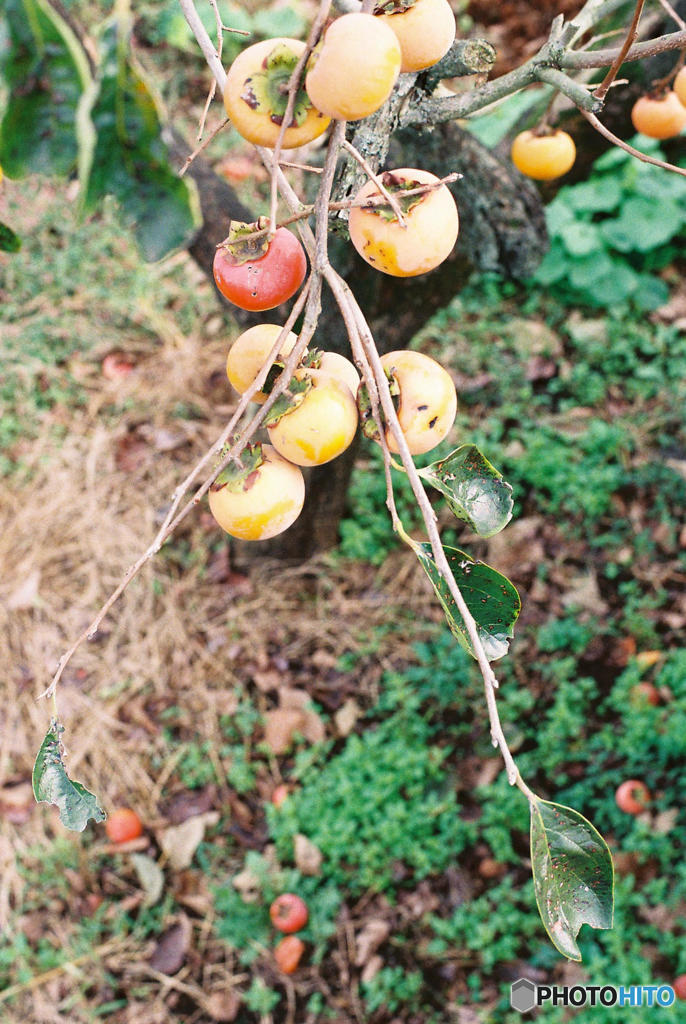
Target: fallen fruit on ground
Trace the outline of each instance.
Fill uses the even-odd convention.
[[[454,14],[447,0],[417,0],[409,7],[406,0],[379,0],[373,12],[396,34],[401,50],[401,72],[415,72],[433,66],[447,53],[455,37],[456,27]]]
[[[643,96],[636,101],[631,112],[631,119],[636,131],[649,137],[662,140],[678,136],[686,125],[686,109],[675,92],[669,91],[659,97]]]
[[[302,41],[285,37],[280,37],[256,43],[241,52],[229,69],[224,92],[224,105],[232,124],[243,137],[254,144],[272,148],[276,145],[288,98],[288,82],[305,47]],[[296,97],[292,123],[286,129],[283,142],[284,148],[294,148],[304,145],[321,135],[329,125],[330,119],[313,105],[305,90],[301,88]]]
[[[647,808],[651,800],[651,795],[646,785],[641,780],[625,780],[616,791],[615,798],[618,808],[628,814],[636,815],[644,812]]]
[[[262,369],[282,329],[280,325],[268,324],[261,324],[250,328],[238,337],[232,345],[227,358],[226,370],[229,381],[239,394],[243,394],[252,387],[258,374]],[[281,343],[278,354],[273,363],[282,363],[293,348],[297,340],[297,334],[289,332]],[[254,395],[252,400],[259,404],[263,404],[268,396],[267,392],[259,391]]]
[[[294,973],[297,968],[305,950],[305,944],[300,938],[294,935],[288,935],[278,943],[274,950],[274,954],[275,960],[279,968],[283,973],[288,974]]]
[[[378,109],[388,99],[400,72],[401,60],[400,46],[394,32],[379,19],[368,13],[349,13],[337,18],[326,31],[320,51],[314,54],[306,79],[306,89],[310,99],[316,108],[335,120],[358,120],[366,117]]]
[[[143,835],[143,825],[136,812],[128,808],[119,808],[108,816],[105,826],[106,836],[114,843],[124,843]]]
[[[358,423],[357,407],[348,385],[319,369],[299,369],[294,376],[296,381],[311,381],[311,386],[298,406],[282,415],[276,423],[267,426],[271,444],[284,458],[299,466],[316,466],[329,462],[348,448],[354,438]]]
[[[417,276],[435,268],[446,259],[454,247],[459,232],[459,217],[455,200],[445,184],[420,194],[406,195],[407,192],[426,184],[437,185],[439,179],[429,172],[412,168],[401,168],[384,172],[380,177],[381,183],[398,200],[407,224],[403,227],[388,204],[368,209],[357,207],[350,210],[349,224],[350,238],[359,255],[374,268],[392,276],[401,277]],[[374,182],[368,181],[358,192],[355,198],[360,200],[381,194]]]
[[[209,503],[212,514],[219,525],[232,536],[244,540],[262,540],[271,538],[286,530],[298,517],[304,504],[305,486],[301,471],[281,456],[271,445],[263,444],[244,451],[241,455],[243,469],[232,462],[218,477],[209,491]]]
[[[298,931],[304,927],[309,917],[307,906],[303,899],[294,893],[283,893],[274,900],[269,909],[270,919],[275,928],[285,933],[290,934]]]
[[[446,437],[454,422],[457,409],[457,399],[455,386],[449,374],[440,364],[425,354],[409,350],[400,350],[385,354],[381,359],[383,367],[397,386],[396,407],[400,425],[411,454],[415,455],[430,451]],[[397,453],[398,447],[390,428],[386,427],[386,438],[390,451]]]
[[[569,171],[575,162],[576,154],[575,143],[568,133],[560,130],[550,133],[541,134],[529,129],[518,134],[514,139],[511,150],[511,158],[516,168],[522,173],[533,179],[547,181],[560,177]]]

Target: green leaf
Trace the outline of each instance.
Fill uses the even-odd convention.
[[[80,169],[82,181],[84,211],[91,211],[102,197],[111,193],[118,200],[123,218],[133,229],[143,257],[149,261],[155,261],[188,244],[201,221],[196,191],[190,180],[180,179],[169,165],[167,149],[161,138],[161,125],[157,102],[142,74],[133,64],[130,49],[130,24],[117,21],[108,24],[101,39],[102,64],[97,86],[86,99],[87,113],[95,126],[96,137],[91,150],[84,146],[85,157]]]
[[[444,546],[444,551],[456,582],[477,625],[482,643],[489,661],[497,660],[507,654],[514,625],[521,609],[521,602],[516,588],[506,577],[484,563],[474,560],[467,554],[456,548]],[[445,612],[449,627],[463,647],[474,657],[474,651],[460,614],[446,582],[437,569],[429,542],[415,545],[415,551],[433,586]]]
[[[52,719],[50,726],[39,751],[34,765],[32,778],[33,792],[36,800],[58,806],[61,823],[67,828],[74,831],[83,831],[91,818],[97,822],[105,821],[106,816],[98,802],[97,798],[80,783],[72,781],[67,774],[64,764],[61,738],[64,728],[56,719]]]
[[[566,199],[571,209],[581,212],[610,212],[617,208],[622,198],[622,187],[617,179],[607,175],[582,182],[570,187],[566,191]]]
[[[537,799],[531,802],[531,852],[534,887],[540,916],[552,942],[563,955],[573,960],[582,960],[576,939],[582,923],[597,929],[610,929],[613,923],[614,872],[611,855],[606,843],[591,823],[575,810],[555,803]]]
[[[5,0],[0,18],[0,79],[10,92],[0,126],[0,162],[9,176],[19,178],[33,173],[66,176],[75,169],[77,161],[76,117],[79,101],[92,80],[85,51],[68,25],[47,0]]]
[[[562,226],[558,233],[569,253],[574,256],[583,256],[604,250],[604,244],[596,225],[579,220]]]
[[[20,237],[7,225],[0,221],[0,251],[12,253],[18,252],[21,248],[22,243]]]
[[[569,259],[562,243],[558,238],[553,238],[550,248],[539,265],[533,278],[535,282],[545,286],[559,281],[567,276],[569,269]]]
[[[446,496],[447,503],[455,515],[481,536],[489,537],[502,530],[511,518],[513,509],[512,488],[474,444],[467,444],[453,451],[445,458],[419,471],[419,475]]]
[[[662,279],[647,273],[639,275],[638,284],[632,295],[632,300],[640,310],[652,311],[667,303],[670,294],[668,285]]]

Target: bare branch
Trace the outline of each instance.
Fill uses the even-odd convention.
[[[603,101],[623,62],[632,44],[636,38],[638,30],[638,26],[644,5],[644,0],[637,0],[632,20],[625,40],[605,77],[602,82],[595,91],[596,100]]]

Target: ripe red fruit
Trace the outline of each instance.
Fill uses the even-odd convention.
[[[143,826],[136,812],[127,808],[121,808],[113,812],[108,818],[105,825],[106,836],[114,843],[124,843],[143,835]]]
[[[653,706],[658,706],[661,702],[661,698],[659,690],[651,683],[647,682],[642,682],[635,685],[632,689],[631,693],[636,703],[645,702]]]
[[[644,783],[638,780],[627,780],[618,787],[615,795],[615,799],[618,807],[626,813],[636,815],[641,813],[646,810],[651,798],[650,792]]]
[[[236,253],[237,246],[222,246],[216,250],[213,265],[214,278],[220,292],[230,301],[244,310],[261,311],[271,309],[288,300],[301,286],[305,277],[307,266],[304,250],[296,237],[285,228],[278,228],[265,253],[243,261]],[[235,249],[233,255],[229,248]]]
[[[675,979],[672,986],[677,997],[682,1000],[686,1000],[686,974],[682,974]]]
[[[280,784],[273,791],[271,799],[272,804],[278,809],[283,803],[289,795],[289,787],[285,784]]]
[[[301,939],[294,935],[289,935],[281,940],[275,948],[274,955],[277,965],[283,973],[289,974],[294,973],[298,966],[300,960],[305,949],[305,945]]]
[[[275,899],[270,908],[270,916],[273,926],[284,933],[294,933],[304,927],[308,919],[308,909],[304,901],[294,893],[284,893]]]

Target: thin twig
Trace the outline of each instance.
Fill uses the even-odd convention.
[[[635,148],[618,137],[599,121],[596,115],[584,110],[580,110],[582,114],[599,133],[609,141],[643,162],[651,164],[676,173],[682,176],[686,176],[686,169],[677,166],[650,156]]]
[[[602,82],[595,91],[595,96],[598,101],[603,101],[622,64],[636,37],[638,30],[638,26],[643,9],[645,0],[637,0],[632,20],[625,40],[616,57]]]
[[[226,117],[211,133],[187,158],[184,164],[178,173],[181,178],[184,175],[191,164],[195,159],[213,140],[229,123],[230,119]]]
[[[343,149],[351,155],[362,168],[369,178],[375,185],[393,211],[397,219],[399,226],[403,228],[407,228],[407,222],[400,206],[396,198],[383,184],[380,178],[376,175],[366,159],[351,143],[344,139],[342,143]]]
[[[681,17],[668,0],[659,0],[659,2],[668,15],[673,19],[682,30],[686,30],[686,22]]]

